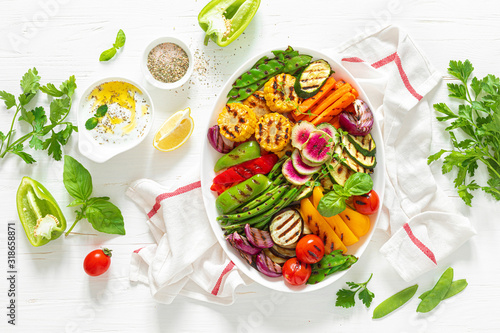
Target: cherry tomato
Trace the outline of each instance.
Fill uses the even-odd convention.
[[[372,190],[366,194],[358,196],[354,196],[353,199],[354,208],[360,213],[364,215],[369,215],[373,214],[378,211],[379,205],[379,198],[377,193],[373,190]]]
[[[84,260],[83,266],[86,273],[91,276],[98,276],[106,272],[110,266],[111,260],[111,250],[105,248],[101,249],[95,250],[89,253]]]
[[[305,284],[311,275],[311,267],[309,264],[300,262],[297,258],[291,258],[285,262],[282,269],[282,273],[285,281],[292,285],[300,285]]]
[[[324,245],[321,239],[317,236],[313,234],[309,234],[301,238],[298,242],[296,248],[296,255],[298,260],[304,263],[312,264],[319,262],[323,258],[324,254]]]

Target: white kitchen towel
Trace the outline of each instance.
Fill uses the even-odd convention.
[[[209,302],[227,305],[232,304],[235,299],[235,291],[238,286],[250,284],[250,280],[239,272],[218,243],[211,229],[204,207],[198,173],[193,180],[181,180],[169,188],[164,187],[152,180],[142,179],[135,181],[128,189],[126,194],[144,210],[148,218],[147,223],[156,243],[137,250],[132,255],[130,277],[130,281],[138,281],[149,284],[153,298],[159,302],[169,304],[180,294],[192,298]]]
[[[339,54],[343,65],[355,76],[373,104],[375,116],[381,125],[385,155],[386,174],[385,194],[378,226],[391,234],[391,238],[382,246],[381,251],[404,280],[409,281],[437,266],[439,260],[452,253],[475,233],[468,219],[458,213],[453,203],[439,188],[427,163],[427,158],[431,153],[432,130],[431,121],[435,115],[431,105],[434,101],[429,100],[428,94],[440,84],[442,75],[433,68],[408,35],[397,27],[391,26],[371,34],[359,36],[336,49],[330,51]]]

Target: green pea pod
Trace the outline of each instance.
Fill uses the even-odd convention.
[[[240,206],[256,197],[264,191],[270,186],[271,182],[265,175],[258,174],[224,191],[216,200],[216,207],[219,212],[225,214],[234,210]]]
[[[450,267],[444,272],[436,284],[427,296],[424,298],[422,300],[418,306],[416,311],[422,313],[426,313],[434,309],[445,297],[452,283],[453,279],[453,269]]]
[[[16,202],[19,218],[30,243],[35,247],[43,245],[59,237],[66,230],[66,220],[56,201],[47,189],[40,183],[28,177],[23,177],[16,196]]]
[[[328,274],[329,269],[323,269],[319,270],[315,270],[311,272],[311,275],[307,281],[307,284],[316,284],[324,280]]]
[[[285,65],[284,72],[289,74],[293,74],[305,67],[311,62],[312,58],[311,56],[307,55],[299,55],[292,58],[285,62]]]
[[[325,255],[315,266],[319,269],[327,269],[329,270],[334,267],[343,265],[348,259],[348,257],[341,254],[340,254],[332,256],[333,255]]]
[[[459,279],[461,280],[457,280],[453,281],[448,291],[443,300],[451,297],[454,296],[462,291],[466,288],[468,284],[466,280],[464,279]],[[424,299],[432,290],[428,290],[419,296],[420,299]]]
[[[248,86],[241,88],[232,88],[228,94],[227,96],[229,99],[228,103],[230,103],[236,101],[241,101],[247,98],[263,86],[268,81],[271,76],[262,79]]]
[[[358,261],[358,258],[352,255],[348,255],[347,261],[342,265],[333,267],[329,270],[328,274],[332,274],[336,272],[346,270],[348,269],[354,264]]]
[[[241,35],[253,18],[260,5],[260,0],[212,0],[202,9],[198,16],[198,21],[201,28],[206,32],[205,42],[207,46],[209,38],[220,46],[223,47],[228,45]]]
[[[255,66],[251,69],[249,71],[245,72],[237,79],[233,85],[233,87],[237,88],[241,88],[246,87],[256,82],[265,78],[268,78],[276,73],[280,72],[284,67],[284,63],[280,62],[273,59]]]
[[[235,148],[230,152],[221,157],[216,163],[214,167],[214,171],[217,172],[223,169],[240,164],[247,161],[260,157],[261,153],[259,144],[255,141],[250,141],[243,143]]]
[[[416,284],[409,287],[399,292],[388,298],[378,305],[374,310],[372,319],[376,319],[381,318],[392,312],[400,307],[410,300],[414,295],[418,289],[418,285]]]

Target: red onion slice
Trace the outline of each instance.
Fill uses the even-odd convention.
[[[245,234],[249,242],[254,246],[263,249],[265,248],[269,248],[273,247],[274,243],[269,233],[269,232],[255,228],[249,226],[251,225],[247,224],[245,226]]]
[[[233,247],[246,253],[252,255],[258,254],[262,250],[259,248],[257,248],[251,245],[246,238],[240,235],[236,232],[234,232],[234,233],[226,237],[226,239]]]
[[[353,102],[354,113],[344,111],[340,113],[339,118],[340,126],[346,131],[350,134],[358,136],[363,136],[368,134],[372,129],[374,120],[372,111],[367,104],[363,100],[357,99]]]
[[[220,126],[216,125],[208,129],[207,137],[209,142],[212,146],[213,148],[219,152],[224,154],[229,152],[235,147],[235,143],[223,137],[220,133],[219,127]]]
[[[271,277],[279,277],[282,275],[282,271],[281,266],[277,264],[274,262],[262,252],[256,257],[256,265],[258,270],[265,275]]]

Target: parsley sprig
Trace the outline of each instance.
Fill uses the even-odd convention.
[[[2,99],[7,109],[15,108],[14,114],[9,131],[5,134],[0,131],[0,158],[5,157],[9,152],[21,157],[28,165],[37,161],[31,155],[24,151],[24,142],[29,140],[29,147],[36,150],[47,150],[48,155],[57,160],[62,159],[62,151],[61,147],[67,143],[73,131],[77,131],[77,127],[70,122],[65,120],[68,115],[71,108],[72,101],[72,97],[77,86],[75,82],[75,77],[72,76],[61,84],[58,90],[53,83],[49,83],[44,86],[40,86],[40,77],[36,68],[28,70],[23,76],[20,82],[22,92],[16,100],[15,95],[4,91],[0,91],[0,99]],[[39,90],[53,98],[50,104],[50,113],[47,115],[43,107],[39,106],[30,111],[26,109],[29,102],[36,96]],[[15,139],[15,127],[16,120],[25,122],[30,125],[32,130],[19,138]]]
[[[375,297],[374,293],[368,290],[367,286],[373,275],[372,273],[369,278],[366,282],[362,283],[346,282],[350,289],[340,289],[337,294],[336,306],[347,308],[353,307],[355,304],[355,295],[359,292],[358,297],[367,308],[369,308],[371,304],[374,297]]]
[[[443,175],[455,168],[459,170],[454,181],[454,185],[463,201],[471,207],[472,191],[480,189],[494,197],[496,200],[500,200],[500,78],[490,74],[482,79],[475,78],[469,79],[474,69],[470,61],[464,61],[450,61],[448,71],[453,76],[458,79],[460,83],[448,83],[449,96],[465,102],[458,106],[458,112],[454,112],[444,103],[439,103],[434,105],[435,110],[445,115],[437,117],[438,121],[453,121],[446,129],[449,133],[454,148],[450,150],[443,149],[427,158],[429,164],[439,159],[445,154],[442,169]],[[487,167],[489,178],[486,185],[479,185],[473,178],[478,167],[478,162],[482,163]],[[454,131],[460,128],[467,138],[460,141]]]

